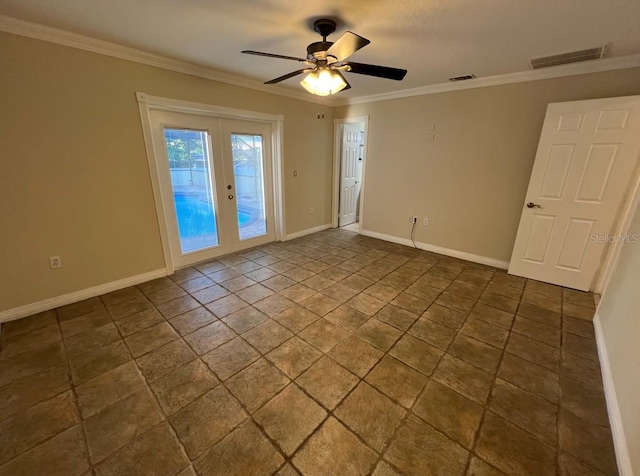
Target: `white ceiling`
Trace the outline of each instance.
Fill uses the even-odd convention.
[[[347,29],[371,40],[371,44],[350,57],[354,61],[409,69],[406,78],[401,82],[348,74],[352,89],[339,94],[341,99],[396,91],[447,82],[449,77],[473,73],[479,78],[528,70],[530,58],[588,48],[609,44],[608,58],[640,53],[640,0],[319,0],[296,1],[288,0],[60,0],[0,0],[0,14],[135,48],[263,82],[300,68],[296,62],[243,55],[240,50],[251,49],[304,58],[308,43],[321,39],[309,26],[316,17],[331,16],[341,19],[337,32],[328,39],[334,41]],[[302,92],[298,77],[282,82],[282,86]]]

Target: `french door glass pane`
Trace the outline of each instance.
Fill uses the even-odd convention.
[[[182,252],[185,253],[215,246],[219,244],[214,195],[210,174],[211,161],[206,132],[202,131],[182,129],[170,129],[166,128],[164,134],[168,159],[177,221]]]
[[[231,139],[236,192],[237,216],[240,240],[244,240],[267,234],[264,188],[263,151],[263,139],[261,135],[245,134],[232,134]]]

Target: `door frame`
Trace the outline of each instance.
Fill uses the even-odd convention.
[[[337,229],[339,217],[339,201],[341,166],[341,153],[342,137],[345,124],[364,123],[363,149],[361,175],[360,184],[360,201],[358,215],[358,231],[363,230],[365,194],[365,182],[368,146],[369,124],[369,115],[338,119],[334,119],[334,140],[333,163],[332,209],[332,227]]]
[[[617,235],[625,235],[628,233],[632,220],[640,205],[640,156],[634,172],[633,180],[627,191],[627,196],[623,200],[623,204],[614,223],[614,228],[617,229]],[[602,263],[596,273],[594,280],[593,292],[602,295],[606,289],[618,264],[623,245],[622,241],[618,240],[608,244],[604,254]]]
[[[271,153],[272,159],[275,241],[282,241],[284,237],[285,224],[284,201],[283,132],[284,116],[224,107],[209,104],[152,96],[142,92],[135,92],[137,100],[150,175],[166,270],[168,275],[172,275],[176,268],[170,249],[168,231],[160,181],[159,171],[156,165],[156,153],[153,142],[150,115],[150,110],[156,110],[197,115],[223,119],[246,120],[270,124],[272,132],[272,148]]]

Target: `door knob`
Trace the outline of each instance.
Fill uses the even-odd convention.
[[[227,189],[230,190],[232,189],[232,185],[227,185]]]
[[[541,205],[536,204],[532,202],[529,202],[526,204],[527,208],[542,208]]]
[[[228,197],[229,199],[233,199],[235,197],[231,194],[229,194]]]

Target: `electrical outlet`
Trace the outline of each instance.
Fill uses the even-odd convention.
[[[62,266],[61,258],[58,256],[51,256],[50,258],[49,256],[50,266],[53,269],[61,268]]]
[[[313,215],[314,211],[314,208],[310,207],[312,208],[309,208],[309,214],[312,215]]]
[[[429,224],[429,220],[428,218],[424,218],[423,220],[423,224],[424,226],[428,226]]]
[[[413,224],[418,222],[418,216],[409,216],[409,223]]]

